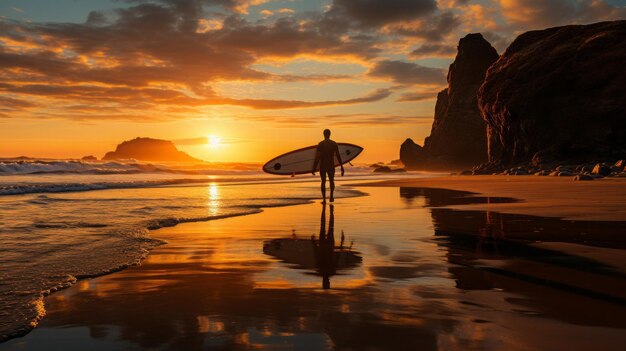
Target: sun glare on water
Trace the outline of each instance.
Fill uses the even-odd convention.
[[[211,148],[217,148],[221,146],[221,138],[217,136],[211,135],[207,137],[207,146]]]

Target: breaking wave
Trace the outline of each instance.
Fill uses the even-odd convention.
[[[33,160],[0,159],[0,175],[53,174],[131,174],[154,173],[177,174],[204,175],[237,174],[244,172],[254,172],[260,170],[260,165],[243,163],[213,163],[189,165],[185,164],[164,164],[140,163],[130,159],[129,162],[89,162],[77,160]]]

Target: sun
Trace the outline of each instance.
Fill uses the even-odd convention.
[[[208,137],[207,135],[207,146],[211,148],[217,148],[221,146],[221,138],[217,136],[213,135],[209,135]]]

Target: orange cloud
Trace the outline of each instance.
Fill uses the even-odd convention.
[[[399,84],[414,85],[435,85],[437,86],[444,85],[446,81],[446,71],[442,69],[422,66],[418,64],[409,62],[389,60],[384,60],[376,63],[368,73],[369,76],[387,79]]]
[[[626,17],[626,8],[613,6],[602,0],[582,0],[578,1],[558,0],[500,0],[499,3],[502,10],[502,15],[511,23],[527,27],[538,28],[548,26],[554,26],[566,24],[580,24],[608,20],[620,19]]]

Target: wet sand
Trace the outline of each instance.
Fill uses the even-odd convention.
[[[151,236],[167,240],[170,244],[154,249],[142,265],[110,275],[78,282],[76,286],[45,298],[47,315],[33,333],[0,345],[0,350],[47,349],[133,350],[138,349],[208,349],[231,350],[259,349],[304,350],[353,349],[424,350],[599,350],[626,344],[626,321],[625,222],[576,221],[492,212],[494,208],[523,204],[504,191],[496,197],[473,195],[466,192],[408,187],[364,187],[370,196],[339,200],[332,210],[317,203],[269,209],[260,214],[214,221],[185,224],[153,231]],[[553,245],[575,247],[567,254],[554,249]]]
[[[626,221],[626,178],[607,178],[591,181],[573,181],[573,177],[527,176],[449,176],[445,177],[393,180],[369,184],[380,186],[437,188],[468,191],[488,196],[511,197],[524,201],[514,203],[462,205],[464,210],[484,210],[488,208],[493,211],[580,220]]]

